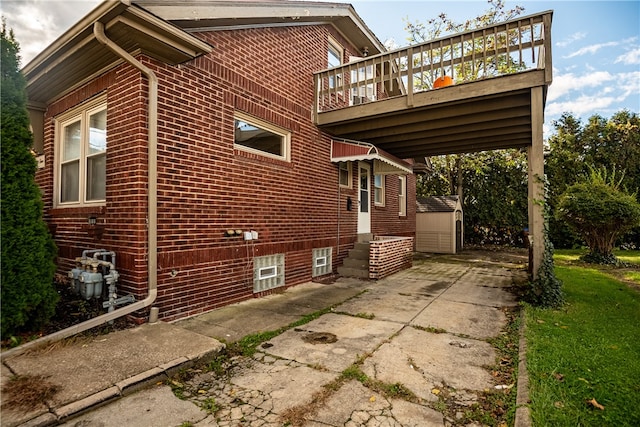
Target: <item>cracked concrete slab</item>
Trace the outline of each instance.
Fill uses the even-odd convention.
[[[497,336],[506,323],[506,315],[498,308],[474,304],[451,301],[443,299],[438,299],[434,301],[411,322],[411,325],[419,326],[425,328],[432,328],[441,329],[449,333],[464,335],[478,339],[484,339]]]
[[[458,337],[450,334],[435,334],[406,326],[393,340],[382,345],[363,365],[363,370],[368,376],[387,383],[400,383],[406,386],[420,398],[434,400],[431,391],[434,386],[446,384],[458,389],[481,390],[491,387],[492,377],[484,367],[495,362],[496,352],[487,342]]]
[[[335,373],[322,371],[301,365],[296,366],[274,365],[255,362],[250,370],[246,370],[231,379],[231,383],[235,386],[248,390],[258,391],[262,396],[264,400],[260,405],[261,409],[279,414],[288,409],[301,405],[306,405],[312,400],[314,393],[322,390],[322,386],[332,381],[335,377]]]
[[[310,365],[318,365],[335,372],[340,372],[355,362],[358,357],[371,352],[400,329],[402,325],[394,323],[329,313],[299,328],[289,330],[269,341],[268,346],[263,349],[268,354]],[[321,342],[315,343],[305,342],[304,337],[310,333],[329,333],[335,335],[337,339],[335,342]]]
[[[444,426],[443,415],[429,407],[397,399],[388,399],[365,387],[361,383],[354,381],[349,381],[330,397],[320,410],[312,418],[309,422],[305,423],[305,427],[322,426],[379,426],[383,425],[403,427],[439,427]]]

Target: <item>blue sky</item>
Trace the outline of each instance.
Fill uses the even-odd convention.
[[[506,8],[511,9],[517,5],[525,7],[524,15],[550,10],[554,10],[552,29],[554,80],[549,90],[545,114],[545,136],[550,134],[552,121],[560,117],[563,112],[570,112],[585,121],[593,114],[609,117],[623,108],[640,114],[640,1],[552,1],[532,0],[516,1],[506,0]],[[20,44],[24,65],[31,59],[98,4],[100,0],[1,0],[0,11],[6,17],[8,26],[13,29]],[[450,0],[436,1],[429,0],[411,1],[366,0],[350,2],[369,27],[383,43],[392,38],[398,46],[407,45],[405,28],[406,20],[424,22],[444,12],[458,22],[478,16],[490,7],[485,0],[463,1]]]

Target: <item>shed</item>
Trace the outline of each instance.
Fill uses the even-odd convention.
[[[463,245],[463,215],[462,206],[458,196],[454,195],[452,196],[435,196],[417,199],[416,222],[416,251],[421,252],[448,253],[456,253],[462,249]]]

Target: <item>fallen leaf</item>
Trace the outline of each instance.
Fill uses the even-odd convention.
[[[171,380],[171,383],[175,386],[180,388],[184,387],[182,386],[184,385],[174,380]]]
[[[205,394],[208,392],[205,390],[201,389],[197,391],[199,392],[197,393],[201,394]]]
[[[376,401],[376,397],[375,396],[371,396],[369,400],[370,402],[374,402]]]
[[[498,426],[499,427],[508,427],[508,424],[505,422],[503,421],[499,423]]]
[[[432,394],[436,395],[440,394],[440,390],[437,388],[433,388],[431,391]]]
[[[546,322],[543,320],[539,319],[535,320],[538,322],[536,323],[543,324]]]
[[[565,325],[561,325],[563,326],[560,326],[560,328],[564,329],[568,329],[569,327]]]
[[[600,410],[604,410],[605,408],[605,407],[597,402],[595,398],[591,398],[593,399],[587,401],[587,404],[589,404],[596,408]]]
[[[556,378],[555,379],[561,382],[564,380],[564,375],[560,373],[555,373],[552,375]]]
[[[564,408],[565,405],[564,404],[562,401],[557,401],[553,403],[556,408]]]

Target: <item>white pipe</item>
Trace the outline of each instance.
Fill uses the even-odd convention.
[[[103,324],[149,306],[154,302],[157,296],[157,130],[158,108],[158,80],[153,71],[141,63],[105,35],[103,23],[95,21],[93,29],[96,40],[104,45],[130,64],[138,69],[147,77],[149,84],[148,117],[148,294],[145,299],[131,304],[65,329],[61,330],[7,351],[0,353],[0,360],[23,352],[34,347],[58,340],[63,339]]]

